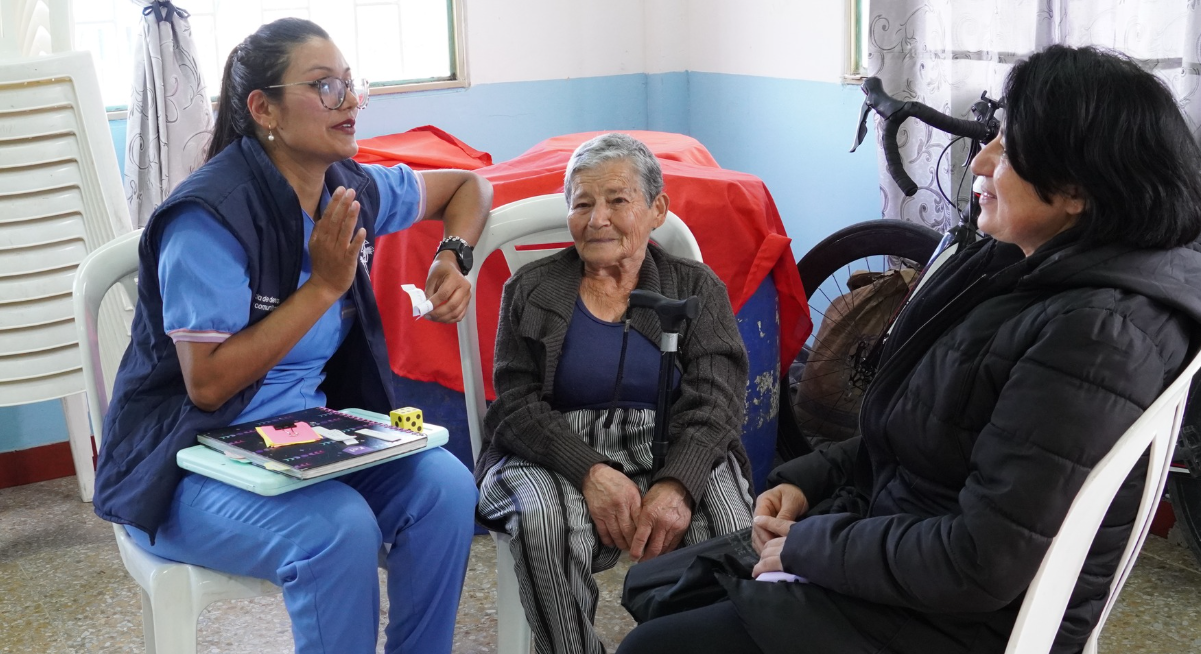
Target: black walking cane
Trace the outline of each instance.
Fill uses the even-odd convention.
[[[700,300],[695,296],[680,300],[672,300],[653,292],[642,290],[633,290],[630,295],[629,308],[648,308],[653,310],[659,318],[662,331],[660,342],[661,353],[656,416],[651,449],[653,460],[652,476],[662,469],[668,448],[667,428],[670,420],[670,401],[672,374],[675,368],[680,328],[685,320],[694,320],[699,312]]]

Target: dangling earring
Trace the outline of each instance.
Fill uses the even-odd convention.
[[[272,143],[275,139],[273,132],[270,128],[269,130],[268,138],[267,140]]]

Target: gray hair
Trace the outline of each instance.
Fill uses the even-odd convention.
[[[575,175],[581,171],[591,169],[605,162],[617,160],[626,160],[633,166],[639,180],[647,205],[650,206],[663,190],[664,182],[660,166],[654,155],[644,143],[626,134],[618,133],[606,133],[591,139],[580,145],[573,153],[567,165],[564,181],[564,192],[568,204],[572,201],[572,183]]]

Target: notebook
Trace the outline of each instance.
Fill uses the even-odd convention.
[[[425,421],[421,430],[427,437],[426,447],[401,453],[363,465],[309,479],[300,479],[267,470],[249,463],[244,459],[236,459],[203,445],[197,445],[182,449],[176,456],[177,465],[181,468],[263,496],[273,496],[299,489],[334,478],[446,445],[449,439],[449,433],[445,428]],[[342,412],[384,424],[389,424],[389,416],[360,409],[343,409]]]
[[[425,447],[427,443],[427,434],[402,429],[324,407],[315,407],[267,419],[234,425],[227,428],[198,434],[197,439],[200,444],[260,467],[299,479],[310,479],[357,467]],[[267,442],[271,435],[294,434],[319,434],[320,440],[271,447]],[[276,442],[287,442],[287,438],[275,437]]]

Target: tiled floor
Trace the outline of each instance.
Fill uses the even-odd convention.
[[[139,592],[121,564],[110,526],[92,515],[90,505],[79,503],[74,477],[0,491],[0,652],[30,654],[143,652]],[[1103,652],[1172,654],[1201,651],[1201,570],[1186,549],[1154,536],[1148,542],[1100,641]],[[279,596],[214,604],[200,617],[198,652],[206,653],[285,654],[292,651],[290,626]],[[487,537],[476,538],[456,632],[455,653],[495,652],[494,546]],[[618,604],[625,564],[597,577],[602,595],[597,622],[606,644],[615,645],[634,624]],[[256,633],[253,646],[244,642],[245,633]]]

